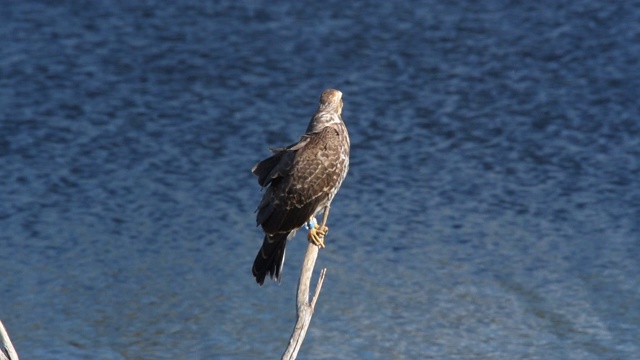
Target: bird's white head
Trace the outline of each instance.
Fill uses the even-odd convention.
[[[328,126],[334,125],[338,125],[342,123],[341,113],[343,105],[342,94],[339,90],[331,89],[327,89],[321,94],[319,106],[316,114],[312,117],[306,130],[305,134],[315,133],[320,131]]]
[[[340,115],[343,107],[342,92],[338,90],[334,89],[327,89],[321,94],[318,112],[334,112]]]

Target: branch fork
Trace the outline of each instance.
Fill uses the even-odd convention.
[[[303,263],[297,291],[297,321],[294,328],[287,348],[282,357],[283,360],[291,360],[295,359],[307,333],[317,300],[319,296],[326,273],[326,268],[323,268],[320,273],[313,298],[309,302],[310,284],[313,271],[320,247],[309,242]],[[324,210],[323,219],[321,228],[326,226],[330,207],[328,205]],[[321,239],[324,240],[324,235]]]

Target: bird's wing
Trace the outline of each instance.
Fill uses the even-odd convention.
[[[332,189],[339,181],[339,175],[335,174],[335,167],[339,156],[338,151],[333,145],[339,140],[339,135],[333,127],[327,127],[318,133],[305,135],[300,143],[286,150],[278,152],[271,157],[258,164],[254,170],[254,174],[258,175],[262,186],[269,185],[258,208],[257,224],[263,226],[264,231],[271,234],[278,232],[289,231],[299,228],[313,215],[330,194]]]
[[[303,136],[300,141],[285,148],[275,148],[269,149],[275,154],[270,157],[263,160],[256,164],[252,169],[252,173],[258,177],[258,182],[263,188],[270,185],[272,181],[277,181],[277,179],[287,175],[290,170],[298,150],[304,147],[309,140],[308,136]]]

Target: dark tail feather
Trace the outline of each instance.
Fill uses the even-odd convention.
[[[255,259],[252,270],[258,284],[263,285],[267,273],[273,279],[280,282],[283,263],[284,263],[285,253],[285,247],[289,233],[277,233],[273,235],[266,234],[264,238],[263,244]]]

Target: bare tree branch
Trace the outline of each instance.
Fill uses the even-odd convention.
[[[0,360],[19,360],[18,356],[12,344],[8,334],[4,326],[0,320],[0,338],[2,346],[0,350]]]
[[[310,285],[311,279],[318,253],[319,247],[310,242],[303,262],[301,273],[298,285],[297,298],[297,321],[289,341],[289,344],[282,357],[283,360],[295,360],[306,335],[325,276],[326,268],[322,268],[316,287],[313,299],[309,303]],[[330,207],[325,207],[321,228],[325,227],[327,221]]]

